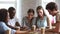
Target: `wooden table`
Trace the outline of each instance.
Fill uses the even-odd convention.
[[[32,31],[19,31],[21,32],[17,31],[20,33],[17,34],[48,34],[45,32],[51,29],[48,28],[46,28],[44,29]],[[54,26],[53,28],[55,28]]]

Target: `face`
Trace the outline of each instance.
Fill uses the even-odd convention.
[[[14,11],[10,13],[10,18],[14,18],[16,11],[15,9]]]
[[[52,14],[50,15],[55,16],[56,15],[58,11],[54,10],[53,11],[49,10],[48,9],[49,14]]]
[[[39,9],[37,12],[38,16],[43,16],[43,9]]]
[[[9,17],[9,13],[7,11],[6,21],[8,24]]]
[[[34,16],[35,15],[31,12],[29,13],[28,14],[29,19],[32,19]]]

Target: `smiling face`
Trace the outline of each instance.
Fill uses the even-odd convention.
[[[9,15],[11,19],[14,18],[16,11],[17,10],[14,10],[10,12]]]
[[[43,9],[41,9],[37,10],[38,17],[39,16],[41,16],[42,18],[43,14]]]
[[[58,8],[58,7],[56,3],[55,2],[51,2],[46,5],[46,9],[48,10],[49,14],[52,14],[50,15],[55,16],[58,11],[57,12]]]
[[[48,10],[49,14],[52,14],[50,15],[55,16],[58,12],[59,11],[53,10],[54,11]]]

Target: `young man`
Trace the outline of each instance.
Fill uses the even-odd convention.
[[[59,19],[60,15],[58,11],[58,7],[56,3],[55,2],[51,2],[46,5],[46,9],[48,10],[49,14],[53,16],[54,17],[55,15],[56,17],[56,23],[59,22],[60,22],[60,17]],[[49,25],[51,29],[51,26],[55,24],[54,21],[53,17],[52,19],[49,24]],[[57,17],[58,17],[58,18],[57,19]]]
[[[8,10],[9,15],[9,19],[8,24],[12,29],[17,29],[16,26],[19,26],[20,26],[19,21],[16,17],[15,15],[16,13],[16,9],[14,7],[10,7]],[[16,24],[17,24],[18,25],[16,25]]]

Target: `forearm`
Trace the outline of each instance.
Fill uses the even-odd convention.
[[[10,25],[7,25],[9,28],[14,29],[16,30],[17,28]]]

